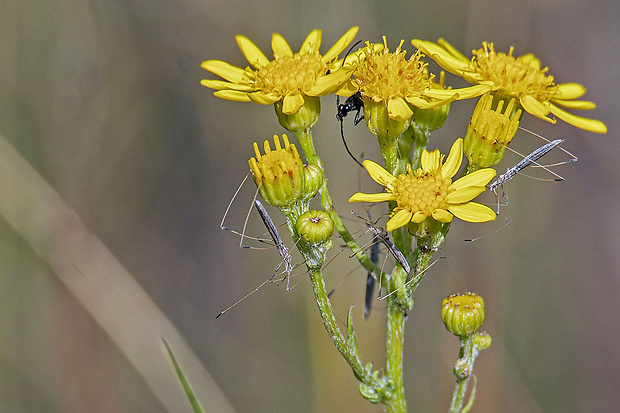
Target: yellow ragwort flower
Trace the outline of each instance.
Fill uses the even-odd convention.
[[[489,85],[492,89],[492,93],[502,99],[513,97],[517,99],[524,110],[537,117],[554,124],[557,119],[548,117],[550,113],[573,126],[596,133],[607,133],[607,127],[603,122],[574,115],[562,109],[557,105],[570,109],[593,109],[597,106],[593,102],[576,100],[585,94],[586,90],[581,84],[573,83],[555,84],[553,76],[547,74],[548,68],[541,68],[540,60],[530,53],[519,57],[513,57],[513,47],[510,48],[508,54],[494,51],[493,43],[482,42],[483,48],[473,51],[471,60],[462,54],[446,41],[440,38],[437,43],[415,39],[412,44],[433,59],[444,69],[462,78],[475,85]]]
[[[442,164],[444,157],[437,149],[431,152],[424,150],[421,157],[421,167],[413,172],[410,165],[407,166],[407,173],[395,177],[378,164],[368,160],[362,163],[372,179],[386,188],[386,193],[372,194],[355,193],[348,202],[372,202],[395,201],[397,206],[392,212],[386,226],[388,232],[411,223],[420,223],[430,217],[442,223],[451,222],[454,216],[469,222],[483,222],[494,220],[496,215],[492,208],[470,201],[485,190],[485,186],[496,174],[495,170],[488,168],[481,169],[452,182],[453,177],[461,166],[463,155],[463,139],[456,139],[444,164]]]
[[[355,56],[356,62],[352,80],[337,93],[342,96],[350,96],[359,91],[364,99],[370,99],[377,103],[382,102],[387,105],[388,115],[391,119],[401,122],[408,120],[413,114],[409,104],[424,110],[444,105],[452,101],[478,96],[490,89],[485,86],[475,86],[467,88],[451,90],[436,87],[434,80],[434,75],[428,73],[427,64],[422,61],[424,54],[416,53],[406,60],[406,51],[401,49],[403,44],[402,40],[394,52],[390,52],[384,35],[383,39],[384,47],[375,47],[370,43]]]
[[[201,81],[201,85],[218,90],[213,94],[218,97],[234,101],[247,102],[251,101],[267,105],[282,100],[282,112],[287,115],[295,114],[305,104],[304,96],[319,97],[335,92],[350,78],[350,68],[339,68],[330,70],[329,64],[351,43],[358,31],[358,27],[354,27],[347,31],[323,56],[319,52],[322,34],[321,30],[314,30],[307,36],[298,53],[294,53],[284,38],[279,34],[273,33],[271,43],[274,59],[270,61],[256,45],[246,37],[241,35],[236,36],[237,44],[252,67],[240,68],[219,60],[209,60],[202,63],[202,68],[219,76],[225,80],[214,80],[206,79]]]

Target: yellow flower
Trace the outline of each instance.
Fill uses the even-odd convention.
[[[273,33],[271,43],[274,59],[270,61],[256,45],[246,37],[241,35],[236,36],[237,44],[252,67],[240,68],[218,60],[209,60],[202,63],[202,68],[219,76],[226,80],[202,80],[201,85],[218,90],[213,94],[218,97],[234,101],[247,102],[251,101],[266,105],[282,101],[282,112],[287,115],[296,113],[304,104],[306,96],[314,97],[323,96],[336,92],[350,77],[350,68],[330,69],[329,63],[350,44],[358,31],[358,27],[354,27],[347,31],[323,56],[319,52],[322,34],[321,30],[314,30],[307,36],[298,53],[294,53],[284,38],[279,34]]]
[[[463,89],[449,90],[436,87],[434,80],[434,75],[428,73],[427,64],[421,60],[424,55],[417,53],[406,59],[406,51],[402,50],[402,40],[394,52],[390,52],[385,37],[383,37],[384,45],[380,48],[367,42],[367,47],[354,56],[358,63],[354,65],[353,78],[346,86],[337,93],[342,96],[350,96],[359,91],[364,99],[369,99],[377,103],[382,102],[387,106],[389,118],[403,123],[413,115],[410,105],[423,109],[429,109],[444,105],[454,100],[470,98],[480,95],[490,89],[485,86],[475,86]]]
[[[485,186],[496,174],[495,170],[488,168],[481,169],[452,182],[452,178],[460,168],[463,156],[463,139],[456,139],[444,164],[442,164],[444,157],[437,149],[431,152],[424,150],[421,157],[421,167],[413,172],[408,164],[406,173],[395,177],[376,163],[367,160],[362,163],[372,179],[386,188],[386,193],[372,194],[355,193],[348,202],[372,202],[395,201],[397,206],[392,212],[386,226],[388,232],[411,223],[420,223],[430,217],[442,223],[451,222],[454,216],[469,222],[483,222],[494,220],[497,214],[489,207],[470,201],[485,190]]]
[[[581,84],[573,83],[555,84],[553,76],[547,75],[548,68],[541,68],[540,60],[530,53],[516,58],[512,55],[514,47],[510,48],[508,54],[494,51],[493,43],[483,42],[483,48],[472,51],[473,56],[470,60],[442,38],[437,43],[415,39],[412,44],[433,59],[444,69],[462,78],[475,85],[490,85],[493,93],[501,99],[515,97],[524,110],[537,117],[554,124],[557,119],[548,117],[550,113],[576,127],[596,133],[607,133],[607,127],[603,122],[574,115],[562,109],[556,105],[571,109],[593,109],[597,106],[593,102],[576,100],[585,94],[586,90]]]

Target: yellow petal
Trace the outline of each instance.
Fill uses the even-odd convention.
[[[450,52],[435,43],[414,39],[411,43],[415,47],[434,60],[445,70],[451,73],[461,76],[462,72],[469,71],[470,69],[470,64],[469,60],[453,56]]]
[[[326,63],[337,57],[354,39],[359,29],[358,27],[352,27],[323,55],[322,60],[323,63]]]
[[[420,161],[421,167],[425,172],[433,171],[440,167],[441,159],[441,155],[439,149],[431,151],[423,150]]]
[[[491,86],[483,84],[478,84],[480,85],[476,85],[464,88],[452,89],[453,92],[457,92],[459,96],[458,100],[470,99],[471,98],[483,95],[485,93],[491,91]]]
[[[342,97],[349,97],[356,93],[359,90],[357,85],[355,84],[349,79],[338,89],[337,94],[338,95]]]
[[[429,101],[422,98],[416,95],[417,96],[409,96],[405,97],[405,100],[411,105],[417,107],[421,109],[430,109],[436,106],[435,104],[435,100],[429,102]]]
[[[393,184],[398,179],[395,177],[382,167],[376,163],[370,160],[366,160],[362,162],[365,169],[366,169],[372,179],[376,182],[385,187],[392,188]]]
[[[470,201],[482,193],[486,190],[486,186],[468,186],[455,191],[449,192],[445,199],[450,204],[460,204],[465,203]]]
[[[254,68],[259,69],[269,63],[269,60],[264,54],[251,40],[246,37],[241,35],[237,35],[236,39],[238,46],[244,55],[246,59]]]
[[[447,99],[451,101],[459,98],[459,94],[455,91],[451,89],[428,89],[423,92],[422,95],[436,99]]]
[[[463,155],[463,139],[459,137],[453,144],[450,151],[448,156],[442,168],[442,174],[444,178],[452,178],[458,171],[462,163]]]
[[[469,186],[486,186],[492,178],[496,176],[496,171],[491,168],[484,168],[469,174],[457,180],[450,185],[448,189],[450,191],[454,190],[456,191],[460,190]]]
[[[607,133],[607,127],[603,122],[596,120],[580,117],[569,113],[550,103],[550,108],[552,113],[563,121],[581,129],[589,131],[596,133]]]
[[[576,100],[567,100],[557,99],[553,98],[552,102],[557,105],[561,105],[563,107],[571,109],[584,110],[591,110],[596,108],[596,104],[590,101]]]
[[[349,198],[349,202],[379,202],[392,201],[396,199],[393,195],[389,193],[367,194],[361,193],[357,193]]]
[[[219,90],[234,90],[246,92],[251,92],[255,90],[254,86],[244,84],[232,83],[224,81],[219,80],[203,79],[201,81],[201,85],[212,89]]]
[[[321,45],[322,32],[320,29],[316,29],[309,33],[309,34],[304,41],[300,49],[300,53],[312,53],[319,50]]]
[[[223,61],[217,60],[209,60],[202,63],[201,67],[206,70],[213,73],[222,78],[233,83],[241,83],[247,80],[245,76],[245,70],[229,64]]]
[[[411,219],[411,222],[418,223],[420,223],[427,219],[428,217],[427,215],[420,211],[416,211],[413,215]]]
[[[469,202],[469,203],[457,205],[449,205],[448,210],[458,218],[465,221],[472,222],[485,222],[495,220],[496,214],[492,209],[484,205],[479,204],[474,202]]]
[[[297,113],[300,108],[304,105],[305,101],[302,94],[295,94],[293,95],[286,95],[283,100],[282,111],[284,114],[289,115]]]
[[[272,52],[273,50],[274,59],[281,57],[287,56],[292,57],[294,54],[292,50],[287,42],[283,36],[277,33],[273,33],[271,42]]]
[[[447,211],[442,209],[437,209],[432,212],[432,217],[436,220],[443,223],[448,223],[452,221],[453,219],[453,215]]]
[[[214,92],[214,96],[225,99],[233,101],[243,102],[247,102],[251,101],[247,93],[233,90],[221,90]]]
[[[469,59],[449,43],[444,39],[443,38],[439,38],[437,42],[438,46],[439,45],[448,51],[451,55],[464,61],[469,61]]]
[[[522,107],[529,113],[539,118],[551,123],[555,124],[556,122],[555,120],[547,117],[547,116],[550,111],[548,107],[531,96],[527,95],[520,98],[520,102]]]
[[[560,84],[556,86],[556,91],[555,98],[565,100],[571,100],[578,99],[586,93],[586,89],[583,85],[576,83],[563,83],[565,84]]]
[[[345,83],[350,79],[351,71],[347,69],[339,69],[327,75],[320,77],[312,88],[305,93],[310,96],[325,96],[336,91]]]
[[[400,210],[393,214],[386,224],[386,231],[392,231],[403,226],[407,225],[411,220],[412,214],[410,210],[402,209],[404,210]]]
[[[404,122],[410,118],[414,114],[410,108],[403,98],[397,97],[398,98],[389,99],[387,107],[388,107],[388,116],[392,119],[398,122]]]
[[[279,98],[281,97],[270,94],[265,94],[264,92],[258,91],[259,92],[249,93],[248,95],[249,99],[254,102],[257,103],[261,104],[266,105],[272,104],[277,101],[281,99]]]

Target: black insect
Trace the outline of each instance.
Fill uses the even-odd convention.
[[[354,120],[354,125],[358,125],[364,118],[362,111],[363,107],[363,102],[360,91],[355,93],[355,94],[347,98],[341,105],[339,95],[337,98],[337,110],[336,119],[341,122],[351,112],[356,112]]]
[[[344,103],[340,104],[340,96],[337,97],[337,111],[336,118],[340,123],[341,135],[343,143],[348,154],[358,165],[363,166],[361,162],[353,155],[348,147],[344,134],[343,119],[351,112],[356,112],[354,120],[354,125],[358,124],[365,118],[362,112],[363,106],[363,101],[360,92],[358,92],[347,98]]]

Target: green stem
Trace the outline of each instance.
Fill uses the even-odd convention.
[[[349,232],[335,208],[327,184],[327,180],[324,180],[321,189],[321,205],[326,212],[329,213],[334,223],[334,227],[346,244],[355,255],[359,262],[368,272],[372,273],[376,280],[381,279],[382,270],[375,264],[371,260],[362,250]],[[324,172],[323,164],[314,147],[311,130],[307,129],[295,133],[302,150],[304,153],[309,164],[318,166]]]
[[[388,296],[387,301],[386,363],[386,367],[385,376],[394,387],[394,390],[391,396],[385,403],[387,412],[407,412],[406,401],[404,391],[403,368],[404,338],[404,328],[406,316],[406,310],[402,305],[402,298],[398,296],[400,292],[404,293],[405,289],[401,289],[396,293]],[[395,291],[405,282],[407,275],[400,267],[397,267],[390,277],[388,284],[388,293]]]
[[[465,377],[466,378],[457,377],[457,381],[450,406],[449,413],[457,413],[461,412],[467,390],[469,380],[469,376]]]
[[[359,359],[353,354],[339,328],[333,313],[329,299],[328,300],[323,278],[320,269],[310,269],[310,277],[316,301],[325,327],[329,335],[340,353],[349,364],[356,378],[361,382],[370,387],[377,388],[381,386],[368,370],[366,370]]]
[[[461,337],[459,353],[459,358],[456,363],[454,370],[454,373],[457,379],[449,411],[451,413],[459,413],[462,409],[467,389],[469,379],[473,370],[475,359],[479,351],[474,344],[474,336],[472,335]]]

